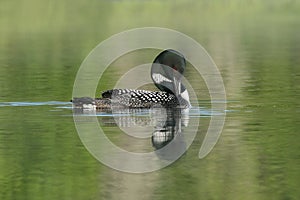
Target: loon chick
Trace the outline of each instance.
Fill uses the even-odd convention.
[[[72,101],[75,108],[86,108],[109,109],[111,106],[125,108],[150,108],[153,106],[159,105],[165,107],[172,107],[189,108],[190,106],[188,91],[181,82],[186,65],[186,61],[183,55],[176,51],[171,49],[169,49],[160,53],[155,59],[152,64],[151,71],[151,77],[155,85],[160,91],[135,90],[133,89],[113,89],[102,92],[102,98],[92,98],[88,97],[74,98]]]

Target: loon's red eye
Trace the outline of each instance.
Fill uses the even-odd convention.
[[[178,71],[177,67],[174,65],[173,64],[172,68],[177,71]]]

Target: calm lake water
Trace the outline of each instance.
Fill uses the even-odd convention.
[[[299,143],[300,115],[300,2],[287,0],[278,2],[253,0],[241,2],[237,0],[223,1],[190,1],[186,0],[172,1],[92,1],[88,3],[84,1],[44,1],[32,0],[24,2],[0,1],[0,199],[150,199],[300,199],[300,147]],[[75,127],[70,102],[75,78],[82,61],[95,46],[112,35],[128,29],[147,26],[156,26],[174,29],[192,37],[206,49],[219,68],[225,84],[227,99],[226,121],[221,136],[216,145],[207,157],[199,159],[198,154],[211,118],[210,99],[204,81],[194,73],[193,67],[188,66],[185,78],[189,80],[197,94],[200,112],[190,116],[189,128],[197,129],[197,135],[187,152],[178,160],[169,166],[158,171],[142,174],[133,174],[116,171],[102,164],[89,153],[81,142]],[[99,91],[112,88],[119,77],[133,66],[152,61],[159,51],[150,49],[131,53],[113,62],[100,81],[98,87]],[[101,113],[97,118],[111,140],[122,147],[135,152],[153,151],[151,139],[140,141],[128,137],[115,125],[111,117]],[[143,127],[143,116],[132,118],[138,127]],[[143,129],[142,134],[148,132]]]

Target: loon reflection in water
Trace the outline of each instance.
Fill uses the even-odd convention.
[[[135,89],[115,89],[104,91],[102,94],[102,98],[93,98],[87,97],[73,98],[72,102],[75,108],[87,108],[108,109],[112,107],[112,106],[128,108],[150,108],[157,105],[174,108],[175,107],[186,108],[190,107],[189,95],[187,90],[181,82],[186,65],[186,61],[183,55],[176,51],[170,49],[162,52],[156,57],[152,64],[151,71],[151,77],[156,87],[162,91],[133,90]]]
[[[155,150],[160,150],[155,152],[159,158],[166,160],[173,160],[184,153],[188,147],[187,142],[191,136],[190,134],[185,134],[184,132],[189,123],[189,117],[188,112],[182,112],[182,109],[178,108],[171,108],[155,107],[148,109],[145,113],[145,109],[129,108],[123,109],[123,108],[102,112],[98,112],[95,110],[76,110],[75,115],[93,116],[96,114],[101,127],[120,127],[127,135],[142,138],[148,138],[151,140],[152,146]]]

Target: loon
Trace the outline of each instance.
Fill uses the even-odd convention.
[[[72,102],[75,108],[86,108],[109,109],[113,106],[128,108],[150,108],[157,105],[164,107],[173,108],[179,107],[180,108],[187,108],[191,107],[188,91],[182,83],[181,80],[186,67],[186,61],[183,55],[177,51],[169,49],[160,53],[154,60],[151,67],[151,77],[155,85],[161,91],[153,91],[133,89],[113,89],[102,92],[102,98],[93,98],[87,97],[73,98]]]

